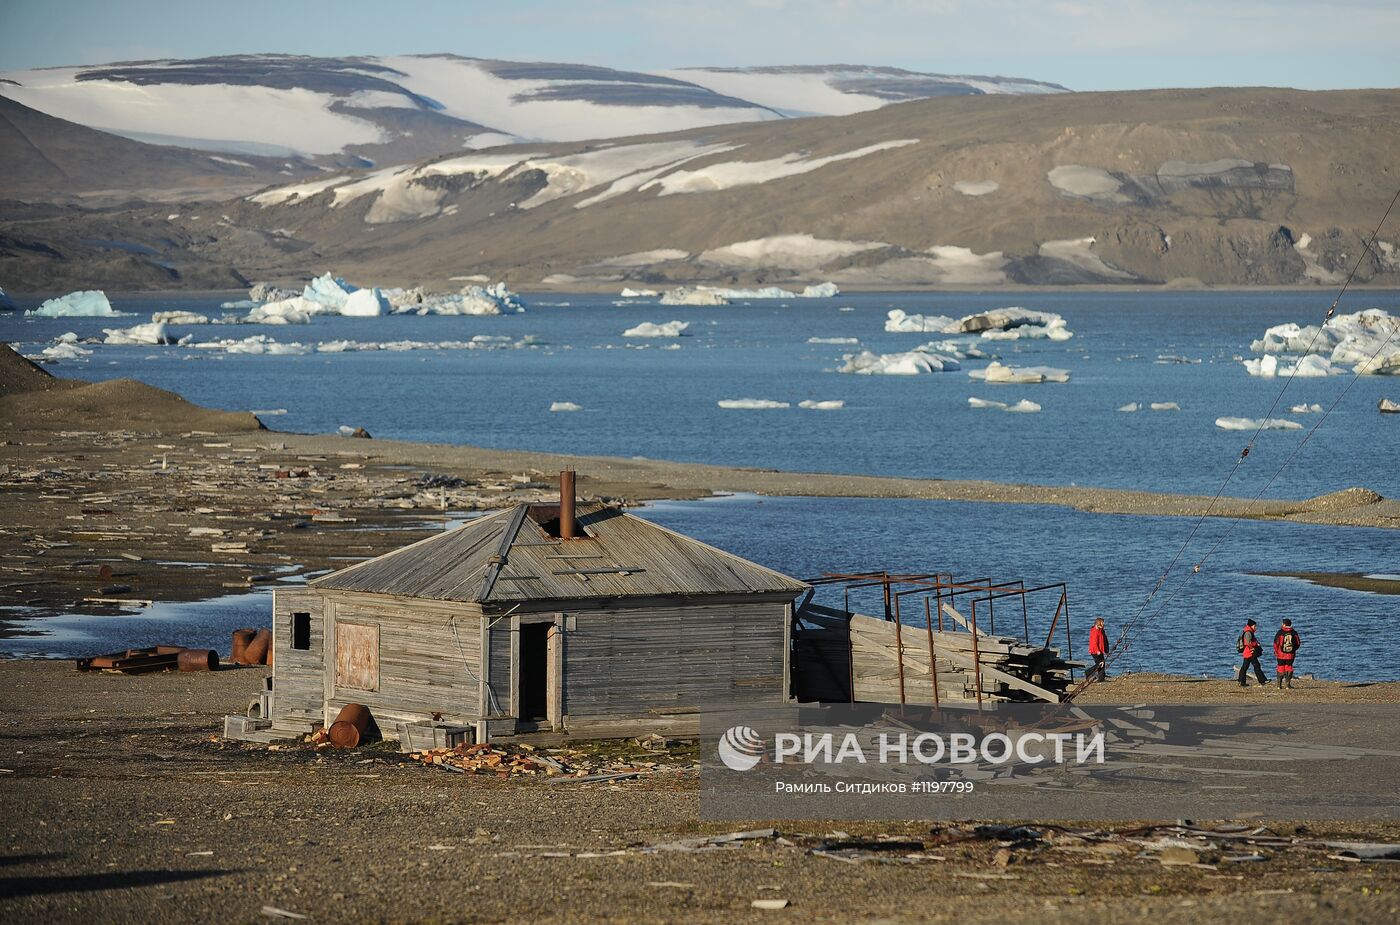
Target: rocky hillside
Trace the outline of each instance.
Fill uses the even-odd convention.
[[[953,97],[912,101],[854,115],[732,125],[595,142],[504,147],[405,166],[298,181],[176,217],[155,209],[46,213],[38,207],[16,207],[8,241],[0,240],[0,285],[20,290],[58,281],[119,287],[124,280],[93,278],[94,237],[153,248],[176,286],[212,276],[294,279],[329,269],[365,284],[444,284],[453,276],[484,274],[515,285],[572,287],[705,281],[742,283],[832,280],[846,286],[975,286],[1016,284],[1335,285],[1362,251],[1362,243],[1400,183],[1400,91],[1303,92],[1262,88],[1085,94]],[[1361,261],[1361,282],[1400,285],[1400,218]]]

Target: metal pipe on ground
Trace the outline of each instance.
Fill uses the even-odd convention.
[[[244,658],[247,647],[255,638],[257,631],[251,628],[239,628],[232,632],[230,659],[234,664],[244,664]]]
[[[368,708],[362,705],[351,703],[342,708],[328,731],[330,742],[335,748],[348,749],[357,747],[361,742],[371,717]]]
[[[178,671],[183,672],[214,671],[218,669],[219,659],[217,654],[214,650],[196,649],[186,649],[178,653],[177,660]]]
[[[264,629],[258,630],[253,639],[249,642],[244,651],[244,657],[241,663],[245,665],[260,665],[269,663],[272,643],[272,635],[270,630]]]

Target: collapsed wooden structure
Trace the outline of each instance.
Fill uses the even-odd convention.
[[[1071,649],[1068,591],[1064,583],[1027,588],[1022,581],[959,580],[948,574],[893,575],[887,572],[827,575],[809,582],[815,587],[842,590],[841,607],[818,604],[810,593],[797,609],[793,631],[795,695],[802,701],[951,705],[1003,701],[1060,701],[1073,681],[1073,669],[1083,667],[1050,646],[1058,630],[1062,630],[1067,656]],[[1055,602],[1044,644],[1032,642],[1031,598]],[[872,617],[851,610],[851,592],[875,592],[883,617]],[[1007,604],[1011,604],[1011,624],[1021,622],[1019,635],[996,634],[996,604],[1002,603],[1002,626],[1007,626]]]

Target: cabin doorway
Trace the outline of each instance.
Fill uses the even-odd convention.
[[[517,718],[522,727],[532,723],[535,729],[549,728],[550,637],[554,627],[553,622],[531,622],[520,624],[517,706],[518,711]]]

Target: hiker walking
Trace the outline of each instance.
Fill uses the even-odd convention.
[[[1251,666],[1260,685],[1267,685],[1268,680],[1259,661],[1262,648],[1256,633],[1256,622],[1252,619],[1248,619],[1242,632],[1237,641],[1237,649],[1243,660],[1238,673],[1238,682],[1241,687],[1247,687],[1247,675]]]
[[[1088,650],[1094,661],[1094,666],[1089,676],[1101,681],[1106,679],[1106,658],[1108,651],[1108,642],[1104,618],[1098,617],[1090,631]]]
[[[1297,652],[1301,645],[1301,638],[1293,627],[1290,619],[1284,619],[1280,628],[1275,637],[1273,646],[1277,664],[1277,682],[1280,689],[1286,688],[1291,689],[1294,670],[1294,660]]]

